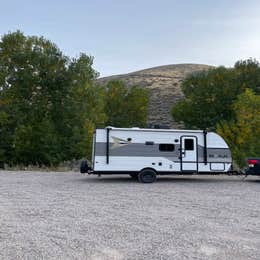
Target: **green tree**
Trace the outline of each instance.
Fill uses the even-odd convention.
[[[125,126],[131,127],[135,126],[142,127],[146,127],[147,123],[148,107],[149,99],[148,90],[135,86],[129,90],[127,97],[126,95],[126,113],[125,117],[127,121],[126,120]]]
[[[217,126],[217,132],[225,138],[232,150],[233,157],[240,167],[245,166],[245,157],[253,156],[260,157],[260,96],[255,94],[251,89],[246,89],[246,91],[238,96],[238,98],[232,107],[235,115],[234,120],[221,122]]]
[[[11,138],[10,134],[8,130],[7,125],[9,124],[8,115],[4,111],[0,110],[0,168],[3,168],[4,166],[4,162],[6,162],[9,154],[8,151],[8,143],[10,143],[9,139]],[[0,98],[0,102],[2,101]],[[0,103],[0,107],[1,109],[1,105]]]
[[[27,37],[18,31],[3,36],[0,42],[0,116],[2,120],[0,132],[0,161],[8,163],[39,164],[56,164],[62,161],[83,157],[91,149],[89,137],[96,124],[103,125],[105,118],[103,107],[104,100],[101,89],[93,85],[98,73],[92,68],[93,58],[82,53],[79,58],[71,60],[62,53],[55,44],[41,37],[31,36]]]
[[[25,159],[31,162],[31,157],[35,157],[38,149],[32,150],[36,146],[34,142],[39,142],[31,134],[29,142],[28,138],[29,129],[35,129],[34,126],[46,121],[50,116],[50,108],[53,106],[58,107],[62,91],[63,85],[61,81],[63,77],[67,60],[61,53],[54,44],[42,38],[32,37],[25,37],[21,32],[17,31],[3,36],[0,43],[0,82],[1,90],[0,94],[1,100],[0,110],[7,115],[8,121],[2,127],[2,132],[4,132],[4,157],[10,162],[18,163],[22,157],[20,157],[22,151],[21,142],[17,147],[16,144],[18,135],[22,140],[21,132],[26,135],[25,141],[31,144],[30,158]],[[27,146],[25,144],[24,149],[24,154],[28,154]],[[42,158],[38,158],[36,162],[41,162]]]
[[[248,59],[246,60],[241,60],[235,63],[234,70],[236,74],[236,84],[240,86],[241,86],[242,89],[247,88],[249,88],[253,90],[256,94],[260,94],[260,65],[258,61],[254,59]]]
[[[103,127],[106,119],[104,108],[104,96],[103,89],[95,84],[98,73],[92,69],[93,57],[88,56],[85,54],[80,54],[79,59],[73,59],[69,65],[68,71],[70,82],[69,94],[64,105],[64,109],[65,113],[64,122],[66,126],[67,133],[64,137],[67,139],[67,135],[71,137],[69,140],[64,140],[65,145],[68,152],[68,159],[73,158],[81,158],[86,156],[90,159],[92,147],[92,136],[96,127]]]
[[[194,74],[185,79],[181,87],[184,94],[185,98],[175,105],[172,110],[172,114],[175,120],[179,122],[183,122],[186,127],[191,128],[208,128],[215,129],[218,122],[225,120],[231,120],[234,116],[232,105],[239,94],[243,93],[246,88],[252,89],[256,94],[260,94],[260,65],[256,60],[252,59],[244,60],[236,62],[234,68],[230,68],[228,69],[223,67],[213,68],[209,70]]]
[[[114,80],[108,82],[105,87],[105,111],[107,116],[107,120],[106,124],[119,127],[132,127],[134,126],[145,127],[147,123],[148,103],[148,91],[145,89],[137,87],[133,87],[129,88],[121,81]]]
[[[232,118],[232,105],[238,94],[242,92],[243,88],[237,85],[234,70],[221,67],[219,67],[191,75],[183,83],[181,87],[184,94],[185,98],[174,106],[172,110],[172,115],[176,121],[184,123],[187,128],[198,128],[202,129],[209,128],[215,128],[216,124],[221,120],[228,120]]]

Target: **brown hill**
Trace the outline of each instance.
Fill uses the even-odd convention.
[[[152,125],[162,125],[166,127],[177,128],[178,125],[173,119],[170,112],[173,105],[178,101],[183,98],[183,94],[180,87],[181,83],[188,75],[204,70],[208,70],[211,66],[198,64],[179,64],[175,65],[168,65],[151,68],[127,74],[122,75],[118,75],[107,77],[101,78],[97,81],[102,84],[110,80],[115,79],[124,81],[128,87],[134,86],[138,86],[143,87],[149,89],[150,95],[149,110],[148,119],[148,123]]]

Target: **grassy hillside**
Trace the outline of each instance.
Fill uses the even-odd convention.
[[[97,81],[102,84],[110,80],[114,79],[118,79],[123,81],[130,87],[135,85],[149,89],[150,93],[149,113],[148,118],[148,123],[153,125],[157,124],[169,127],[177,128],[178,124],[173,120],[170,114],[171,109],[174,104],[179,100],[183,98],[183,95],[180,87],[181,83],[186,76],[192,73],[195,73],[199,71],[206,70],[211,67],[207,65],[195,64],[178,64],[176,65],[168,65],[151,68],[131,73],[101,78]]]

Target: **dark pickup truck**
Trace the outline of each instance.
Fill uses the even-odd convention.
[[[248,161],[248,167],[245,172],[247,176],[248,175],[259,175],[260,177],[260,158],[249,158]]]

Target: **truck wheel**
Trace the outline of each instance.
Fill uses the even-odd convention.
[[[80,169],[80,173],[83,173],[81,174],[86,173],[87,173],[87,172],[89,169],[88,164],[86,160],[84,160],[81,162]]]
[[[139,182],[144,183],[153,183],[156,179],[156,172],[152,169],[145,169],[140,172],[139,171],[138,178]]]
[[[130,175],[132,179],[137,180],[138,178],[138,174],[136,173],[131,173],[128,175]]]

